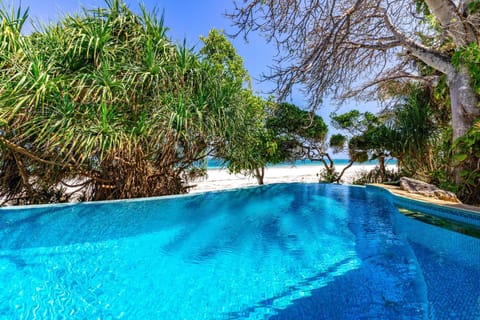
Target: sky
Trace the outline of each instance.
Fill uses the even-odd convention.
[[[232,25],[232,21],[225,17],[225,12],[232,12],[234,7],[233,0],[125,0],[126,4],[134,11],[138,11],[139,3],[143,3],[149,12],[157,8],[160,14],[164,11],[165,26],[169,28],[168,36],[175,42],[183,43],[184,39],[189,46],[201,47],[200,36],[207,36],[209,31],[213,28],[224,30],[228,34],[233,34],[237,31]],[[229,38],[239,54],[243,59],[246,68],[251,76],[254,93],[265,96],[276,87],[274,83],[260,81],[262,74],[269,74],[269,66],[274,65],[274,59],[277,52],[275,46],[267,43],[265,39],[258,34],[251,33],[246,42],[242,36],[235,38]],[[76,12],[81,12],[82,8],[96,8],[105,6],[104,0],[1,0],[9,7],[13,4],[16,8],[21,4],[22,8],[29,8],[30,20],[34,22],[46,23],[58,21],[62,16]],[[326,98],[324,105],[317,112],[328,125],[330,123],[329,116],[335,109]],[[342,113],[354,108],[366,111],[375,111],[375,106],[371,104],[366,105],[350,103],[341,107],[338,112]],[[302,108],[308,108],[307,99],[297,91],[287,101],[293,103]],[[338,132],[330,126],[330,135]],[[25,32],[28,33],[32,28],[27,24]]]

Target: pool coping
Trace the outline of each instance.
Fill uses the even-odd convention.
[[[366,188],[376,189],[387,193],[393,204],[398,206],[420,211],[432,215],[480,227],[480,207],[478,207],[436,199],[409,193],[396,186],[377,184],[367,184]]]

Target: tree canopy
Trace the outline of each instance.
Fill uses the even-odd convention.
[[[452,189],[461,190],[463,185],[470,185],[468,194],[479,194],[480,180],[478,172],[480,158],[471,146],[479,143],[474,125],[480,116],[479,100],[480,88],[478,62],[480,58],[480,6],[477,0],[398,0],[348,1],[249,0],[238,4],[229,15],[238,29],[238,35],[258,31],[277,46],[279,54],[271,73],[265,78],[276,80],[280,99],[291,92],[294,86],[300,84],[308,96],[313,107],[321,105],[325,94],[343,101],[352,98],[377,100],[389,104],[391,115],[398,106],[404,111],[395,114],[397,123],[402,119],[417,122],[411,126],[428,124],[416,121],[429,113],[441,132],[436,135],[414,136],[408,144],[412,149],[406,152],[406,145],[398,145],[406,140],[399,136],[396,146],[391,145],[389,150],[401,150],[406,159],[414,160],[418,154],[405,154],[418,148],[432,151],[432,145],[439,149],[422,160],[429,162],[430,171],[428,179],[437,179],[440,167],[444,171],[441,175],[449,182]],[[371,138],[373,142],[389,130],[381,126],[360,136],[353,137],[349,142],[349,149],[369,147],[364,143]],[[421,109],[417,115],[404,99],[411,99],[418,106],[429,106],[431,110]],[[428,93],[428,104],[423,103],[417,96],[413,87],[422,87],[421,92]],[[426,144],[414,145],[421,137],[430,141]],[[447,165],[436,165],[443,159],[451,160]],[[443,142],[431,143],[431,139],[439,137]],[[395,132],[408,128],[404,125],[396,127]],[[450,150],[439,146],[450,144]],[[466,194],[464,199],[473,198]]]
[[[270,111],[268,116],[266,125],[269,130],[271,130],[277,141],[281,158],[285,160],[295,160],[301,158],[307,158],[315,156],[325,151],[325,141],[328,130],[328,128],[321,117],[306,110],[303,110],[292,104],[283,102],[274,106]]]
[[[60,22],[39,28],[29,35],[22,35],[21,28],[28,15],[26,11],[0,10],[0,84],[0,176],[3,196],[19,199],[27,203],[60,201],[65,187],[83,188],[87,199],[95,200],[160,195],[186,192],[190,175],[196,164],[218,146],[235,135],[246,115],[243,90],[248,75],[236,68],[235,58],[219,58],[218,52],[232,50],[231,45],[220,32],[213,32],[203,40],[204,45],[199,54],[184,45],[175,44],[167,37],[163,19],[157,12],[147,12],[143,7],[140,14],[133,13],[121,0],[106,1],[107,6],[64,17]]]
[[[477,2],[472,0],[447,0],[349,1],[250,0],[241,3],[230,16],[241,32],[259,31],[276,44],[281,52],[269,78],[277,80],[280,95],[286,95],[296,83],[302,83],[313,105],[319,105],[324,95],[330,94],[340,98],[364,93],[368,88],[373,88],[378,97],[382,97],[382,84],[414,80],[431,82],[440,74],[445,74],[450,91],[453,136],[454,140],[468,131],[476,117],[480,116],[480,110],[477,106],[478,96],[472,86],[472,78],[463,62],[453,63],[452,58],[456,52],[470,45],[479,46],[480,15]],[[426,76],[419,75],[413,65],[420,61],[439,73]]]

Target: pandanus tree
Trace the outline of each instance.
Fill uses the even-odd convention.
[[[21,35],[22,24],[28,16],[20,10],[11,14],[6,10],[1,10],[0,46],[2,50],[0,57],[0,173],[2,192],[7,199],[21,196],[29,203],[60,200],[56,197],[58,186],[71,186],[72,181],[76,181],[76,186],[88,190],[86,198],[96,200],[172,194],[186,192],[189,169],[206,156],[218,141],[222,141],[235,132],[242,109],[236,105],[241,98],[241,88],[232,81],[225,80],[208,53],[201,55],[183,45],[174,45],[165,34],[167,30],[156,12],[149,13],[143,7],[140,15],[135,14],[120,0],[108,0],[106,8],[84,10],[81,14],[68,16],[56,24],[41,27],[29,35]]]
[[[395,110],[390,126],[391,130],[390,148],[393,154],[398,160],[400,168],[406,172],[409,176],[414,176],[418,178],[428,179],[429,173],[433,172],[435,168],[435,159],[434,148],[438,143],[440,136],[440,125],[435,121],[434,108],[431,104],[432,100],[427,90],[417,86],[412,86],[408,95],[401,99]]]

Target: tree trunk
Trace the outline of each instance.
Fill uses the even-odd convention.
[[[451,104],[453,139],[454,141],[466,133],[472,126],[475,118],[480,117],[480,109],[478,106],[478,98],[473,89],[468,71],[463,68],[457,73],[447,75],[450,92]]]
[[[452,139],[453,141],[462,136],[472,127],[474,120],[480,116],[480,109],[478,106],[478,98],[471,84],[471,80],[466,69],[462,68],[460,72],[447,75],[448,83],[450,91],[451,105],[452,123],[453,135]],[[468,170],[472,168],[459,167],[454,168],[455,183],[459,184],[464,182],[460,174],[460,172],[463,168]]]
[[[334,182],[339,183],[340,183],[340,181],[347,169],[349,169],[354,163],[354,161],[350,160],[348,164],[347,164],[336,178]]]
[[[480,116],[480,110],[478,107],[478,98],[474,90],[470,76],[466,67],[461,65],[459,69],[451,63],[451,59],[441,53],[429,48],[409,37],[392,24],[387,14],[385,14],[385,22],[387,27],[402,44],[403,47],[411,51],[412,54],[428,65],[441,72],[446,74],[450,91],[453,135],[454,140],[465,134],[469,128],[473,125],[473,120]],[[425,0],[431,11],[450,35],[457,48],[458,49],[475,40],[470,34],[469,28],[466,28],[460,21],[461,18],[455,10],[454,2],[447,0]]]
[[[436,18],[447,33],[451,37],[457,48],[465,46],[469,43],[476,40],[474,29],[464,20],[463,14],[467,14],[468,5],[471,1],[464,0],[458,9],[453,1],[449,0],[425,0],[431,12]]]
[[[385,160],[385,156],[382,155],[378,157],[379,168],[381,176],[381,179],[383,183],[385,180],[386,175]]]
[[[264,178],[265,168],[263,167],[261,168],[255,168],[255,178],[257,179],[257,183],[260,185],[263,185],[264,183]]]

